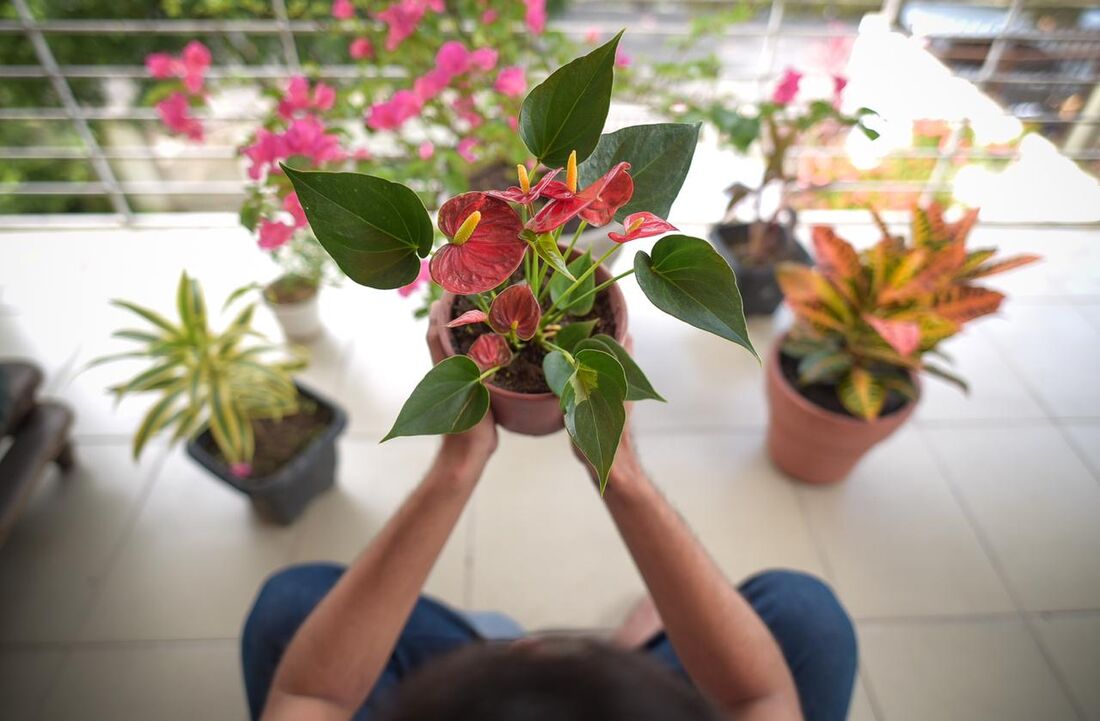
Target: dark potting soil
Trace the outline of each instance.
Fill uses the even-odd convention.
[[[784,353],[780,353],[780,362],[782,373],[789,384],[802,396],[815,405],[827,411],[855,419],[859,418],[848,411],[840,401],[836,384],[816,383],[801,386],[798,382],[798,369],[799,359],[795,358]],[[901,411],[907,405],[907,400],[899,394],[889,390],[879,418]]]
[[[264,290],[264,295],[270,303],[281,304],[291,304],[305,301],[317,294],[318,286],[316,282],[297,276],[283,276],[270,283]]]
[[[284,416],[280,419],[255,419],[251,422],[255,439],[255,450],[252,462],[252,479],[264,479],[275,473],[305,449],[314,438],[325,431],[334,418],[330,408],[301,397],[301,411],[295,414]],[[210,434],[206,432],[199,441],[206,450],[228,465]]]
[[[547,352],[535,342],[526,342],[510,364],[493,375],[489,382],[499,387],[522,393],[551,393],[544,377],[541,363]],[[565,315],[560,322],[563,326],[578,321],[598,320],[591,335],[604,334],[615,337],[617,331],[609,297],[605,290],[597,294],[592,310],[583,316]],[[461,326],[450,330],[456,352],[464,355],[480,335],[493,332],[483,323]],[[466,296],[458,296],[452,306],[451,320],[468,311],[477,309],[476,304]],[[543,312],[549,308],[549,302],[543,302]]]

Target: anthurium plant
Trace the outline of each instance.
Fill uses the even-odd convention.
[[[416,193],[404,185],[367,174],[306,172],[284,166],[317,239],[351,280],[376,289],[402,288],[419,276],[424,257],[432,279],[448,292],[468,300],[469,309],[450,320],[450,327],[475,326],[481,333],[465,355],[454,355],[440,362],[416,386],[385,439],[401,436],[461,432],[475,425],[489,409],[489,384],[522,353],[540,358],[546,386],[558,396],[568,434],[605,482],[625,423],[625,402],[660,397],[623,347],[609,334],[592,334],[596,324],[587,319],[601,294],[628,275],[635,275],[643,292],[657,307],[687,323],[716,334],[755,353],[748,338],[736,279],[729,267],[706,241],[680,234],[665,235],[648,252],[637,251],[632,268],[597,284],[596,271],[635,239],[676,231],[665,219],[686,175],[697,139],[698,126],[686,124],[644,125],[601,134],[608,113],[619,34],[607,43],[559,68],[526,96],[521,108],[517,133],[537,163],[517,166],[517,184],[509,188],[459,194],[442,203],[436,224],[447,241],[434,253],[432,221]],[[611,248],[597,258],[575,251],[576,240],[587,226],[603,227],[613,223]],[[562,238],[563,225],[576,218],[580,223],[570,242]]]
[[[784,263],[777,268],[777,278],[797,321],[782,345],[782,353],[797,360],[797,381],[803,387],[821,383],[835,388],[841,404],[853,417],[875,420],[891,400],[905,402],[916,401],[915,374],[923,370],[968,390],[964,381],[928,357],[948,358],[938,350],[941,342],[959,333],[969,321],[997,312],[1005,295],[977,284],[977,280],[1039,260],[1034,254],[995,260],[995,248],[967,249],[967,237],[977,221],[978,209],[969,210],[956,223],[945,222],[942,207],[937,204],[912,208],[911,241],[892,235],[876,213],[875,218],[883,238],[861,253],[827,226],[812,229],[818,267]]]
[[[282,347],[249,341],[257,336],[251,325],[255,304],[250,304],[240,310],[221,333],[210,329],[205,301],[199,282],[182,273],[176,295],[179,319],[176,323],[157,312],[122,299],[112,303],[135,314],[144,321],[145,327],[115,331],[114,337],[139,344],[136,349],[98,358],[91,365],[127,359],[147,360],[150,366],[129,380],[108,389],[118,400],[135,393],[153,393],[159,396],[141,422],[133,438],[132,451],[136,460],[151,438],[169,432],[172,443],[193,438],[207,428],[234,476],[249,477],[254,450],[253,419],[285,417],[298,411],[302,400],[290,374],[305,367],[305,359],[299,356],[286,357]]]

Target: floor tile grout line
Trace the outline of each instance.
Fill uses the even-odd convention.
[[[973,510],[958,487],[954,477],[934,445],[925,435],[923,431],[918,431],[923,443],[948,484],[949,489],[976,536],[981,547],[993,569],[1001,581],[1021,621],[1046,664],[1074,711],[1079,721],[1087,721],[1087,717],[1081,704],[1044,643],[1032,619],[1028,617],[1019,592],[1010,580],[985,531],[977,520]]]

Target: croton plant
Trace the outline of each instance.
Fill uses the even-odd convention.
[[[798,360],[797,372],[799,385],[822,384],[835,386],[841,405],[854,416],[871,421],[881,415],[891,393],[903,401],[916,401],[915,373],[925,371],[967,389],[966,382],[926,357],[932,355],[947,359],[938,349],[940,343],[960,332],[968,321],[996,312],[1004,299],[1003,293],[975,284],[979,279],[1037,261],[1040,257],[1028,254],[995,260],[996,248],[967,249],[967,237],[977,221],[978,209],[970,209],[955,223],[946,223],[941,205],[912,208],[911,241],[892,235],[877,214],[873,214],[883,238],[862,253],[828,227],[814,227],[812,236],[818,265],[814,268],[786,262],[777,268],[777,278],[797,321],[781,347],[783,353]]]
[[[531,347],[541,358],[546,385],[559,397],[568,434],[596,470],[604,486],[624,426],[626,401],[660,398],[624,348],[611,335],[592,335],[593,323],[582,321],[601,292],[628,275],[635,274],[643,292],[657,307],[687,323],[716,334],[751,351],[734,273],[706,241],[680,234],[665,235],[648,252],[637,251],[632,269],[597,284],[596,270],[633,240],[676,230],[664,219],[686,176],[696,144],[698,127],[690,124],[660,124],[631,127],[601,135],[608,111],[619,35],[607,43],[555,71],[528,94],[522,105],[517,132],[533,157],[517,167],[518,184],[506,189],[462,193],[443,202],[436,221],[447,242],[433,252],[432,221],[416,192],[401,184],[367,174],[307,172],[284,167],[317,238],[351,280],[378,289],[401,288],[418,277],[425,257],[432,279],[450,293],[468,298],[470,310],[453,319],[450,325],[476,325],[482,332],[467,353],[440,361],[416,386],[385,439],[402,436],[461,432],[477,424],[488,410],[490,398],[486,385],[522,351]],[[619,222],[609,234],[611,248],[596,259],[572,248],[585,227],[607,225]],[[575,219],[579,224],[568,245],[561,237],[564,226]]]

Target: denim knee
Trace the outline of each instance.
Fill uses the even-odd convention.
[[[315,563],[291,566],[272,573],[263,583],[248,615],[243,634],[245,640],[255,636],[283,635],[287,631],[293,632],[333,586],[344,571],[344,567],[336,564],[319,564]]]
[[[792,645],[805,649],[828,649],[834,656],[851,658],[853,664],[858,656],[858,646],[854,626],[847,612],[829,585],[817,577],[800,571],[784,570],[770,570],[752,577],[742,585],[741,590],[777,637],[786,642],[784,646]]]

